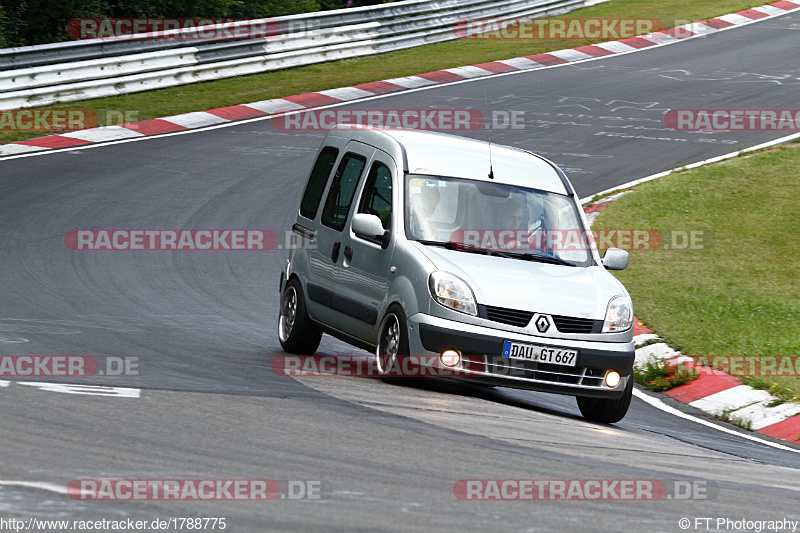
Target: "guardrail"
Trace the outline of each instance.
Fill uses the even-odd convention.
[[[345,58],[363,56],[456,39],[455,22],[468,18],[547,16],[566,12],[585,5],[596,4],[599,0],[406,0],[387,4],[236,22],[233,26],[245,32],[263,28],[266,23],[277,29],[274,36],[239,40],[198,40],[196,27],[160,33],[158,39],[147,33],[129,36],[82,40],[0,50],[0,109],[13,109],[122,94],[280,69]],[[202,27],[212,32],[222,25]]]

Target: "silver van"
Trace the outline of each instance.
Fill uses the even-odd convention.
[[[374,353],[379,376],[391,377],[403,357],[417,357],[424,365],[453,370],[454,374],[479,383],[574,395],[582,414],[589,420],[610,423],[623,419],[631,401],[633,381],[632,301],[622,284],[607,271],[627,268],[628,253],[612,247],[600,258],[575,191],[563,172],[548,160],[523,150],[445,134],[405,130],[378,130],[343,126],[327,134],[317,155],[292,229],[295,242],[280,277],[279,339],[284,350],[292,354],[314,355],[323,332]]]

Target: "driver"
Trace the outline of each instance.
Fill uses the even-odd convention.
[[[526,208],[521,200],[512,199],[501,213],[500,218],[500,225],[497,242],[500,248],[507,249],[519,248],[520,244],[516,239],[519,230],[527,230],[528,216]],[[510,238],[503,232],[512,231],[514,236]]]
[[[430,219],[431,215],[435,212],[438,206],[440,198],[440,194],[436,184],[429,182],[422,186],[420,191],[413,195],[411,205],[411,231],[415,238],[422,240],[436,240],[438,236],[438,232],[434,227]]]

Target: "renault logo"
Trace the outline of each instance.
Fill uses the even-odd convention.
[[[536,319],[535,324],[537,329],[540,333],[544,333],[549,329],[550,323],[546,315],[541,315]]]

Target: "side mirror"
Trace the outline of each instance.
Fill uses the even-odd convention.
[[[358,213],[354,215],[352,223],[352,230],[357,236],[371,240],[379,240],[383,249],[387,248],[389,243],[390,231],[384,229],[379,217],[372,214]]]
[[[608,248],[602,260],[603,266],[608,270],[625,270],[629,263],[629,255],[627,251],[617,248]]]

